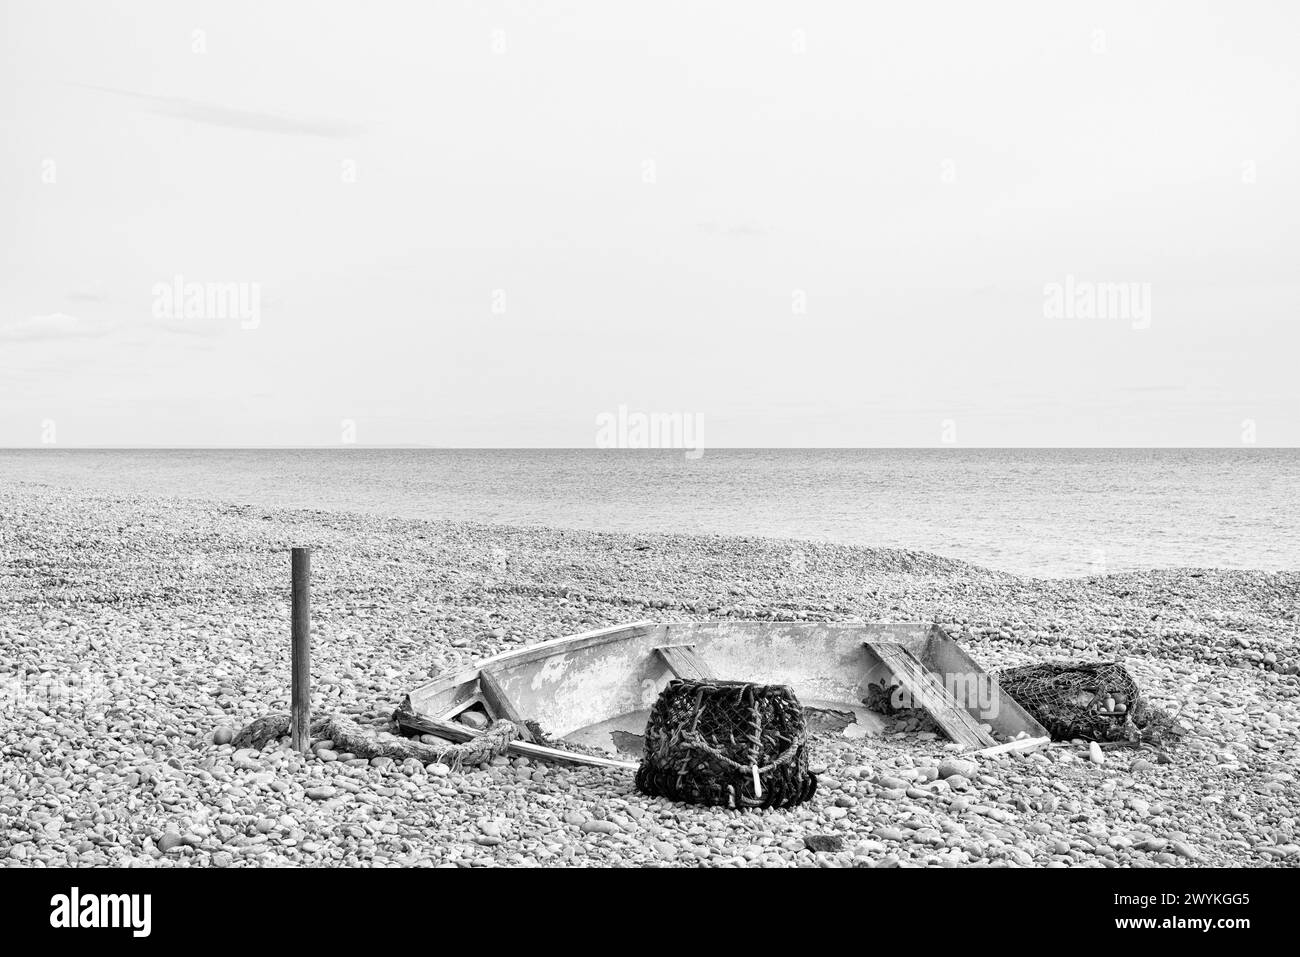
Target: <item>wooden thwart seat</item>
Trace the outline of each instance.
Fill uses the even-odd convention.
[[[494,675],[486,669],[482,669],[479,674],[479,691],[494,719],[506,719],[515,724],[521,740],[532,741],[532,735],[522,717],[504,692]]]
[[[692,644],[656,646],[655,650],[676,677],[684,679],[705,680],[718,678],[711,668],[696,654]]]
[[[996,745],[997,741],[981,728],[979,723],[947,690],[937,676],[925,668],[910,651],[898,643],[878,641],[865,641],[864,645],[886,665],[915,706],[921,707],[930,715],[949,738],[969,748],[983,748]]]

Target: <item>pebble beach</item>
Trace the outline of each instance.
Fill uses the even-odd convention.
[[[756,538],[615,533],[439,522],[68,490],[35,482],[0,484],[0,862],[8,866],[996,866],[1091,867],[1294,866],[1300,863],[1295,769],[1300,762],[1300,573],[1170,569],[1079,578],[1038,578],[995,571],[922,552]],[[511,647],[637,620],[938,621],[988,670],[1055,658],[1120,660],[1152,700],[1178,714],[1186,735],[1165,764],[1146,751],[1061,742],[1033,753],[972,760],[932,733],[900,728],[870,739],[817,731],[812,755],[820,786],[813,801],[793,809],[744,812],[688,806],[636,793],[631,774],[502,758],[463,770],[341,755],[324,744],[306,758],[285,747],[236,751],[228,738],[248,722],[289,707],[289,547],[312,546],[314,712],[344,715],[382,732],[405,691],[433,676]]]

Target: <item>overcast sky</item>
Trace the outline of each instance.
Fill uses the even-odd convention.
[[[1240,445],[1247,430],[1259,445],[1300,445],[1300,7],[1293,3],[707,3],[3,2],[0,116],[0,445],[335,445],[351,424],[359,444],[594,447],[602,412],[684,413],[703,417],[707,446]],[[246,314],[168,312],[167,293],[178,275],[188,284],[243,283]],[[1100,283],[1134,284],[1118,315],[1052,314],[1052,292],[1086,296]]]

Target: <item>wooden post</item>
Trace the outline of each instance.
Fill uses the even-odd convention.
[[[292,599],[291,628],[292,707],[291,714],[291,727],[292,745],[295,750],[306,753],[310,745],[310,548],[294,547],[291,552]]]

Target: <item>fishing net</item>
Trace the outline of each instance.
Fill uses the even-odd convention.
[[[1157,744],[1170,743],[1178,732],[1169,714],[1148,704],[1134,680],[1119,663],[1051,661],[1005,669],[996,673],[997,685],[1045,727],[1054,740],[1082,739],[1100,741],[1147,741]]]
[[[816,791],[816,777],[809,770],[809,756],[805,718],[800,704],[790,688],[729,681],[676,679],[659,695],[647,722],[644,754],[636,776],[636,785],[641,792],[696,804],[744,808],[793,806],[811,798]]]

